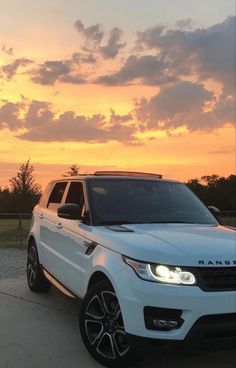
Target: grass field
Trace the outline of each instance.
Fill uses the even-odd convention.
[[[21,225],[18,219],[0,219],[0,248],[11,248],[9,247],[25,248],[27,243],[27,237],[29,232],[31,220],[29,219],[23,219]],[[232,226],[236,228],[236,217],[224,217],[222,219],[225,225]]]
[[[18,219],[0,219],[0,247],[3,248],[15,247],[24,248],[26,247],[27,237],[29,232],[31,220],[29,219],[23,219],[21,225],[21,227]]]

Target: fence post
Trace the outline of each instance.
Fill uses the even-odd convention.
[[[22,226],[22,216],[20,213],[19,218],[19,235],[20,243],[20,247],[22,247],[23,242],[23,238],[22,234],[23,236],[22,231],[23,227]]]

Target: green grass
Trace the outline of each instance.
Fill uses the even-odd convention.
[[[27,244],[27,239],[30,227],[31,220],[29,219],[23,219],[22,222],[22,229],[20,229],[20,224],[18,219],[0,219],[0,248],[8,248],[12,247],[25,248]],[[236,217],[222,217],[222,220],[225,225],[232,226],[236,228]]]
[[[27,243],[27,239],[30,227],[31,220],[29,219],[23,219],[22,222],[22,228],[20,228],[20,223],[18,219],[0,219],[0,248],[8,248],[12,247],[25,248]]]

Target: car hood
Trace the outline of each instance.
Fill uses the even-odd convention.
[[[222,226],[210,225],[180,224],[135,224],[133,225],[122,225],[126,231],[122,231],[122,227],[112,226],[108,227],[100,226],[91,228],[91,234],[92,239],[102,245],[112,250],[135,259],[151,262],[186,266],[207,265],[212,266],[217,265],[227,266],[231,265],[236,266],[236,231]]]

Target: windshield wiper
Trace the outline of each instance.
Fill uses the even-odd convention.
[[[118,225],[129,224],[133,224],[135,223],[130,221],[124,220],[109,220],[105,221],[100,221],[99,220],[98,225]]]
[[[169,220],[171,221],[153,221],[149,223],[162,223],[160,224],[164,223],[163,224],[167,223],[174,224],[172,223],[176,224],[181,223],[192,224],[196,224],[196,222],[184,221],[179,221],[175,220],[177,221],[173,221]]]

